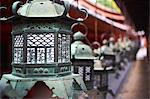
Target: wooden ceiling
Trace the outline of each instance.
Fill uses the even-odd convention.
[[[104,11],[106,10],[100,8],[100,7],[95,8],[95,6],[89,2],[87,1],[89,0],[79,0],[78,3],[82,6],[88,9],[88,12],[90,12],[89,10],[93,11],[94,12],[96,8],[97,12],[96,15],[94,14],[89,13],[89,15],[87,19],[87,20],[84,21],[84,23],[87,27],[88,29],[88,33],[87,37],[91,43],[92,42],[96,41],[100,42],[104,39],[106,39],[110,37],[110,36],[114,36],[116,40],[117,40],[119,36],[123,37],[125,34],[127,30],[128,32],[128,28],[121,28],[126,25],[122,23],[126,22],[125,21],[124,16],[123,16],[120,14],[115,13],[107,11]],[[70,12],[69,11],[70,16],[75,18],[82,17],[85,15],[80,11],[78,11],[76,6],[72,6]],[[103,20],[96,16],[97,14],[101,16],[104,14],[107,20],[108,19],[111,22],[106,22],[106,20]],[[115,24],[120,24],[117,26],[113,25]],[[84,33],[84,30],[80,30],[83,31]],[[113,17],[114,16],[116,17]]]
[[[149,7],[149,0],[115,0],[120,7],[123,11],[124,14],[128,14],[128,15],[133,23],[134,23],[136,31],[143,30],[146,32],[147,37],[148,37],[150,28],[149,22],[150,22],[149,20],[150,16],[149,12],[150,14]]]
[[[87,19],[85,20],[87,21],[82,22],[87,26],[88,30],[88,33],[87,38],[88,38],[90,42],[94,42],[96,40],[100,42],[101,42],[102,39],[107,38],[111,36],[113,36],[117,39],[119,36],[119,34],[123,34],[127,31],[113,26],[107,23],[106,22],[96,18],[95,16],[89,15]],[[75,18],[75,17],[84,16],[83,14],[74,9],[73,8],[70,12],[70,15]],[[77,30],[74,31],[77,31],[78,29],[82,32],[84,33],[85,32],[84,28],[79,28],[79,26]],[[101,36],[104,35],[105,33],[106,37]]]

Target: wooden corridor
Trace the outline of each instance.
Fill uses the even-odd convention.
[[[148,61],[144,60],[145,61],[136,61],[132,67],[128,75],[124,81],[115,99],[150,99],[150,90],[149,92],[150,85],[150,81],[149,83],[150,78],[149,74],[150,72],[150,68],[149,70],[150,65]]]

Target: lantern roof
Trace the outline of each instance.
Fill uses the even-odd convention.
[[[75,42],[71,44],[71,54],[74,55],[75,60],[76,59],[95,59],[94,55],[93,57],[92,49],[90,48],[91,47],[85,44],[81,41],[75,41]],[[72,58],[73,58],[73,57],[72,56]]]
[[[73,36],[74,40],[84,40],[85,39],[85,35],[79,31],[76,32],[76,34],[75,32]]]
[[[18,9],[17,14],[21,16],[30,17],[49,17],[47,18],[51,17],[55,17],[62,16],[64,13],[66,9],[64,5],[62,4],[57,3],[53,1],[47,0],[34,0],[29,2],[28,2],[23,5]]]

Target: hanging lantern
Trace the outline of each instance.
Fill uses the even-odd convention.
[[[26,3],[17,9],[20,3],[19,1],[15,2],[12,7],[14,12],[15,16],[12,23],[13,24],[12,33],[12,65],[13,69],[12,70],[12,74],[7,74],[3,75],[2,80],[10,82],[10,91],[14,91],[13,95],[8,93],[9,98],[23,98],[27,93],[34,85],[37,81],[43,81],[47,85],[49,89],[53,89],[53,96],[58,96],[58,97],[67,99],[72,97],[73,88],[72,85],[75,81],[85,92],[86,88],[82,79],[78,74],[72,74],[71,67],[72,65],[70,59],[70,36],[72,32],[70,27],[73,22],[73,20],[65,16],[67,15],[69,5],[66,2],[54,0],[53,1],[47,0],[28,0]]]
[[[65,26],[60,23],[63,23],[63,19],[61,22],[55,21],[51,21],[54,20],[53,18],[61,16],[64,14],[65,8],[64,6],[56,3],[53,4],[52,1],[46,0],[47,1],[42,1],[34,0],[34,2],[33,0],[29,6],[28,3],[19,9],[18,9],[17,13],[22,16],[21,20],[15,21],[13,24],[13,29],[12,33],[13,39],[13,63],[12,61],[13,70],[12,74],[25,77],[30,76],[55,76],[71,74],[70,51],[70,35],[69,28],[66,24]],[[26,8],[27,4],[29,8],[31,9]],[[24,10],[26,10],[26,14],[25,12]],[[53,17],[51,18],[51,19],[48,17]],[[42,10],[37,10],[40,9]]]
[[[87,45],[82,42],[82,40],[86,39],[85,38],[85,35],[83,34],[80,31],[76,32],[73,36],[75,41],[71,44],[71,54],[72,58],[71,60],[73,64],[73,70],[75,74],[80,74],[82,76],[83,80],[84,81],[87,88],[88,89],[92,89],[93,87],[93,79],[94,73],[93,75],[94,65],[94,60],[93,62],[94,56],[92,54],[92,49]]]
[[[100,59],[100,64],[95,64],[99,66],[94,66],[98,68],[94,68],[94,87],[100,91],[101,93],[102,91],[104,96],[106,99],[106,95],[108,91],[113,97],[114,95],[114,94],[111,89],[107,88],[109,87],[108,83],[108,79],[109,73],[111,73],[115,70],[113,69],[115,64],[114,61],[115,63],[115,57],[114,55],[110,55],[106,54],[102,53],[104,54],[101,54]]]

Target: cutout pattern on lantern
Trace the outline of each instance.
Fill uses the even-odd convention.
[[[27,51],[27,63],[32,64],[36,63],[38,64],[49,63],[54,62],[54,34],[52,33],[35,34],[30,33],[32,34],[28,34],[27,37],[27,48],[28,46]]]
[[[69,62],[70,60],[70,54],[69,52],[70,48],[70,44],[69,46],[70,42],[70,36],[68,35],[62,34],[58,34],[58,62]]]
[[[50,46],[54,46],[54,34],[50,33],[46,34],[47,33],[43,34],[28,34],[27,37],[27,46],[45,46],[49,47]]]
[[[21,63],[23,60],[23,48],[14,48],[14,63]]]
[[[86,70],[85,71],[86,75],[85,73],[86,77],[85,75],[85,81],[90,81],[91,79],[90,75],[91,73],[91,67],[85,67]]]
[[[83,77],[83,67],[79,67],[78,69],[78,73]]]
[[[14,47],[23,47],[23,36],[22,35],[18,35],[14,37]]]
[[[35,63],[35,48],[27,48],[27,63]]]
[[[46,57],[47,61],[46,59],[47,63],[55,62],[54,61],[54,48],[47,48],[46,52],[47,50],[47,59]]]
[[[45,48],[37,48],[37,63],[45,63]]]

